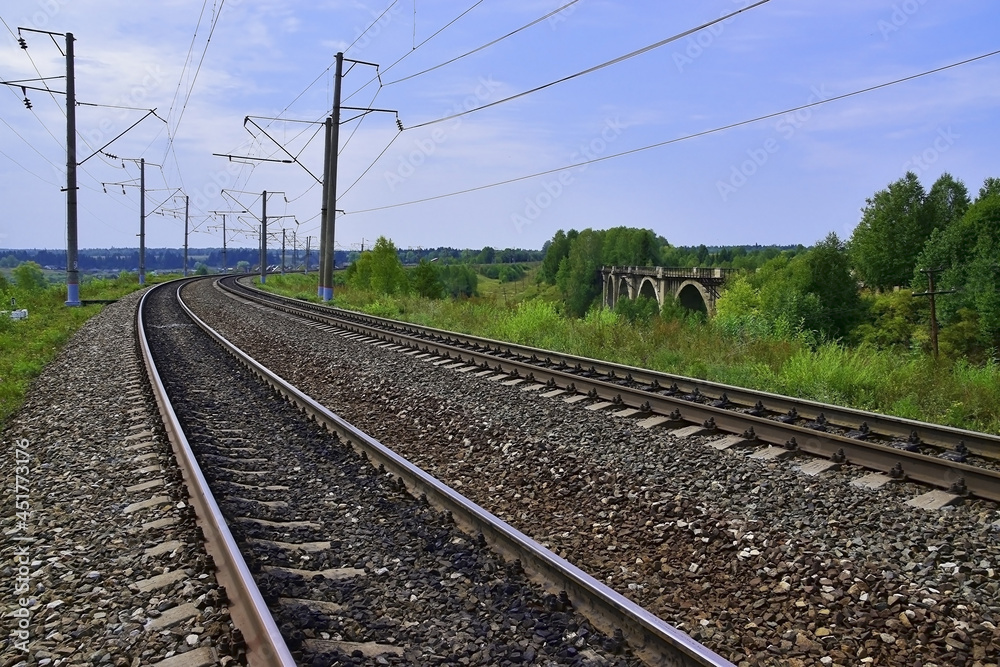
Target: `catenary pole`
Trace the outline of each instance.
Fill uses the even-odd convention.
[[[324,250],[326,262],[324,266],[322,281],[324,288],[323,301],[330,301],[333,297],[333,272],[335,264],[335,228],[337,193],[337,182],[341,96],[343,69],[343,52],[338,52],[336,56],[333,108],[331,127],[330,155],[327,197],[327,217],[326,221],[327,235]]]
[[[185,215],[184,238],[184,255],[183,274],[186,278],[188,274],[188,247],[189,225],[189,197],[185,195]]]
[[[267,193],[265,189],[262,195],[262,208],[261,227],[260,250],[260,281],[263,285],[266,281],[266,273],[267,267],[266,263],[267,255],[267,214],[266,209]]]
[[[66,91],[67,141],[67,296],[66,306],[80,306],[78,258],[78,209],[76,131],[76,112],[74,53],[74,38],[72,33],[66,33],[66,70],[67,74]]]
[[[326,253],[326,245],[328,238],[327,220],[328,216],[328,200],[331,152],[331,135],[332,117],[328,117],[324,124],[325,147],[324,152],[324,171],[322,187],[319,257],[317,296],[323,299],[325,292],[324,273]]]
[[[144,286],[145,282],[145,182],[144,169],[145,163],[144,158],[140,158],[140,227],[139,240],[140,244],[139,253],[139,284]]]

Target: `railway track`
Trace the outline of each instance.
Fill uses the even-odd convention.
[[[731,435],[723,446],[760,445],[762,458],[781,456],[786,451],[799,451],[827,460],[816,468],[851,463],[879,473],[868,481],[872,486],[906,478],[938,489],[914,502],[933,508],[967,495],[1000,502],[1000,438],[991,435],[876,414],[656,372],[409,324],[283,297],[252,288],[234,276],[218,281],[221,288],[242,298],[305,320],[346,330],[382,343],[464,364],[478,366],[480,371],[546,386],[547,390],[592,400],[591,408],[619,408],[650,416],[649,425],[664,425],[679,429],[685,434],[718,433]]]
[[[157,399],[213,556],[230,599],[234,619],[247,640],[250,664],[439,664],[495,664],[539,661],[548,664],[612,664],[729,665],[725,660],[558,557],[381,445],[244,355],[196,317],[179,301],[184,289],[171,284],[149,291],[139,308],[140,343]]]

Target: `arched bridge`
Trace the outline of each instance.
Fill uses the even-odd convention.
[[[668,295],[675,299],[686,308],[714,315],[716,301],[719,295],[719,289],[728,275],[734,273],[736,269],[708,268],[630,267],[601,267],[603,290],[603,304],[611,309],[622,298],[632,299],[647,297],[656,300],[661,309]]]

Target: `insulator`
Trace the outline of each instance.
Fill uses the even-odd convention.
[[[399,130],[399,131],[403,131],[404,129],[403,125],[400,119],[398,118],[397,117],[396,122],[397,126]]]
[[[26,40],[22,37],[18,37],[18,42],[21,48],[26,50],[28,48],[27,45]]]

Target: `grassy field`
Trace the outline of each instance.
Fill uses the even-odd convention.
[[[517,288],[480,277],[480,297],[459,301],[422,299],[411,295],[388,297],[337,287],[336,306],[450,330],[648,368],[676,374],[979,431],[1000,433],[1000,367],[994,363],[977,367],[962,361],[954,363],[938,362],[919,352],[909,354],[828,344],[814,348],[802,342],[783,340],[745,341],[731,339],[707,322],[653,319],[649,324],[630,324],[611,311],[593,310],[583,319],[566,318],[560,312],[554,288],[536,286],[530,276]],[[266,290],[316,301],[316,274],[268,278]]]
[[[16,308],[26,308],[30,313],[28,319],[16,321],[0,316],[0,431],[7,421],[23,402],[31,383],[41,372],[45,365],[53,359],[72,336],[88,319],[100,312],[103,306],[93,305],[71,308],[65,306],[66,291],[65,285],[53,284],[44,289],[26,292],[10,287],[4,294],[4,308],[10,308],[10,296],[17,298]],[[137,277],[132,274],[113,279],[84,279],[81,285],[81,300],[104,300],[117,299],[139,288]],[[168,276],[157,276],[156,281],[166,280]]]

